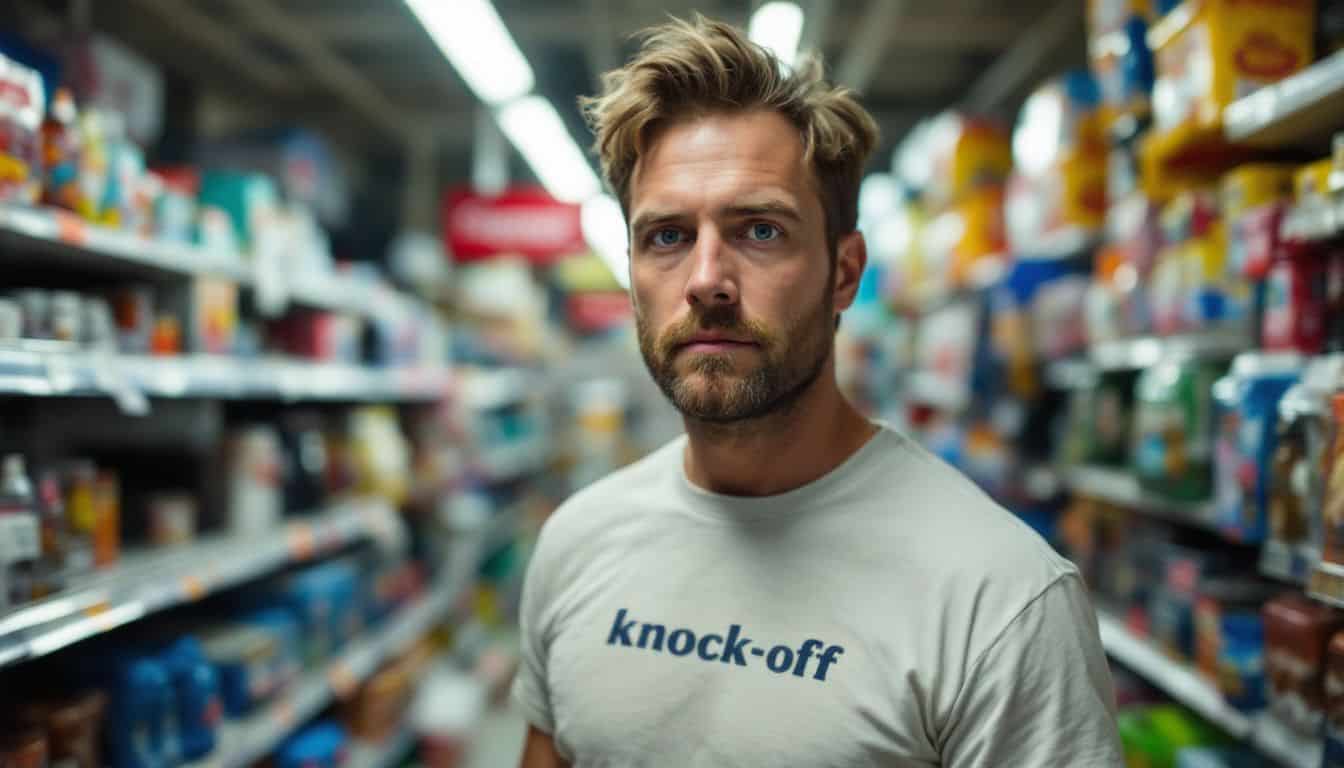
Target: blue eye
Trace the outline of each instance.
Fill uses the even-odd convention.
[[[675,247],[683,242],[683,234],[680,230],[673,228],[663,228],[657,230],[652,234],[651,241],[654,246],[664,248]]]
[[[767,222],[759,222],[750,226],[748,230],[748,239],[758,242],[768,242],[778,238],[783,233],[778,226]]]

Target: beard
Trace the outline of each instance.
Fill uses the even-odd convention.
[[[819,302],[776,332],[758,321],[743,317],[739,305],[692,309],[692,313],[657,336],[649,327],[646,318],[637,309],[635,318],[641,354],[650,374],[668,399],[685,417],[709,424],[726,425],[750,421],[787,411],[818,379],[833,349],[835,328],[830,286]],[[720,331],[756,345],[735,353],[705,353],[680,351],[697,332]],[[759,355],[759,362],[749,359]]]

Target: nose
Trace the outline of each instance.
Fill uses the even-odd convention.
[[[686,286],[686,299],[689,304],[698,304],[706,308],[736,304],[739,300],[738,277],[731,257],[718,233],[703,227],[698,235],[691,254],[692,270]]]

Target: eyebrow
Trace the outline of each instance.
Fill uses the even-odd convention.
[[[801,224],[801,216],[796,207],[781,200],[772,199],[758,202],[720,207],[717,212],[720,216],[746,217],[750,216],[773,215],[782,217]],[[686,214],[670,212],[649,211],[641,214],[634,219],[631,232],[640,232],[654,225],[674,222],[686,219]]]

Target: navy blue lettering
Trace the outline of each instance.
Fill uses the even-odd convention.
[[[717,655],[716,652],[708,650],[708,647],[711,642],[723,643],[723,637],[715,634],[708,634],[701,637],[697,649],[697,654],[702,660],[709,661],[715,660]]]
[[[827,648],[825,652],[821,656],[818,669],[813,678],[820,681],[825,681],[827,672],[830,666],[838,661],[838,656],[844,653],[843,647],[832,645]]]
[[[665,625],[645,623],[641,629],[639,637],[638,648],[644,648],[649,647],[650,641],[650,637],[652,634],[652,649],[656,651],[661,651],[663,647],[663,643],[666,630]]]
[[[793,652],[789,647],[782,645],[777,645],[771,649],[766,659],[767,666],[772,671],[778,673],[783,672],[793,665]]]
[[[743,637],[739,639],[742,626],[733,623],[729,629],[723,653],[720,657],[720,661],[725,664],[731,662],[741,666],[746,666],[746,660],[742,652],[751,642],[750,638]]]
[[[813,679],[824,682],[845,651],[844,646],[826,645],[817,638],[806,639],[796,649],[786,644],[775,645],[769,648],[754,645],[752,639],[746,636],[742,625],[730,624],[726,635],[708,634],[700,636],[691,628],[670,628],[664,624],[642,622],[629,618],[628,609],[620,608],[616,613],[606,641],[610,646],[633,647],[662,652],[665,646],[672,655],[682,657],[695,653],[700,660],[747,667],[747,654],[763,659],[770,672],[804,678],[811,672]]]
[[[671,633],[668,639],[668,649],[673,655],[682,656],[689,654],[694,647],[696,639],[694,633],[687,629],[677,629]]]
[[[798,651],[797,656],[797,661],[792,670],[792,674],[797,677],[803,677],[806,667],[815,650],[820,649],[822,645],[822,641],[815,639],[807,639],[802,645]]]
[[[629,633],[637,623],[634,619],[628,622],[623,622],[627,613],[626,609],[621,608],[617,613],[607,640],[607,645],[620,645],[628,648],[631,644]]]

